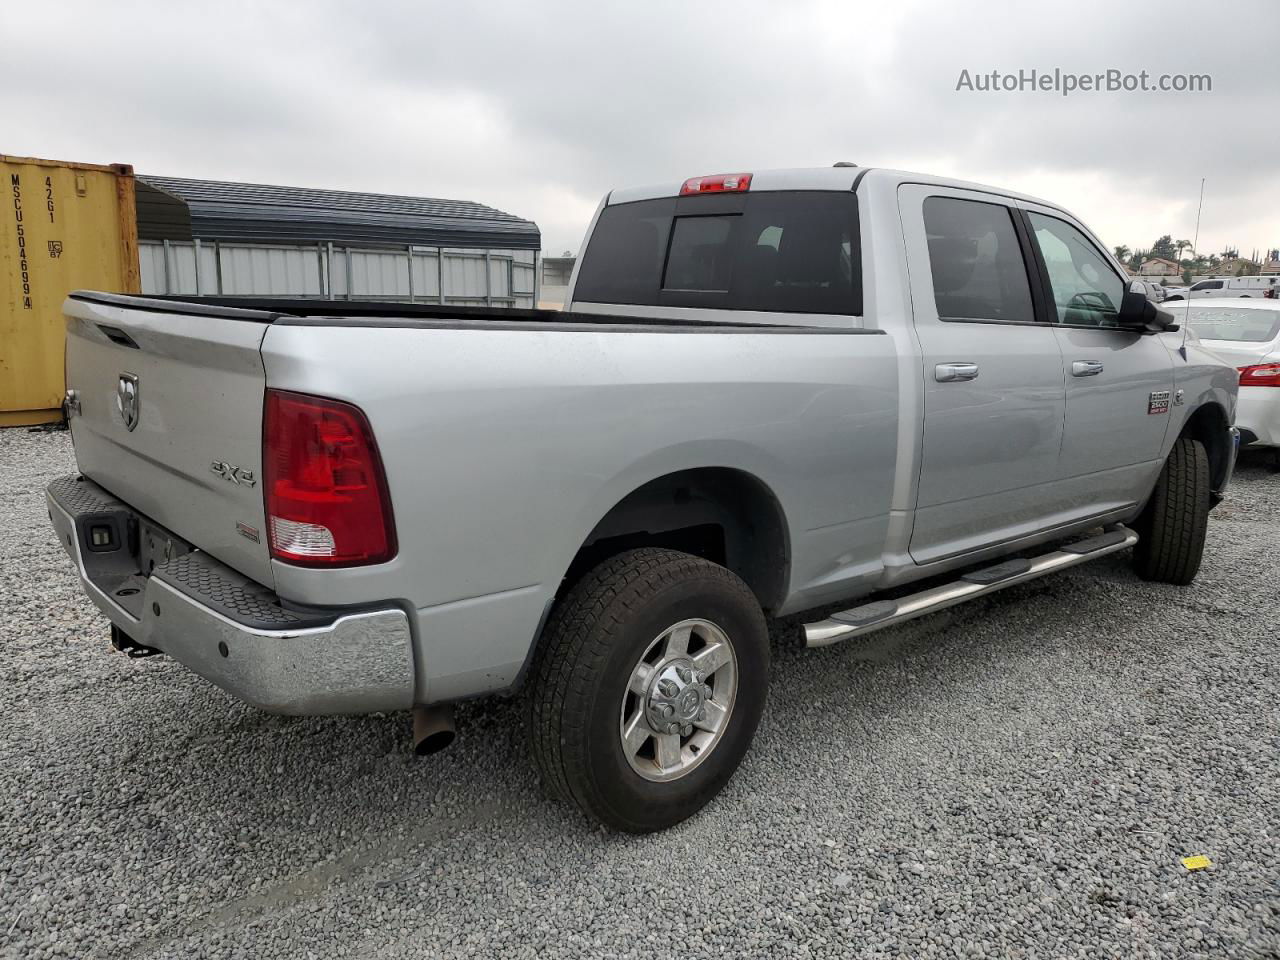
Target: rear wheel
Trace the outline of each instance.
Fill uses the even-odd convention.
[[[701,558],[664,549],[647,548],[618,554],[587,573],[559,603],[547,625],[532,685],[529,720],[534,761],[545,782],[563,798],[612,828],[630,832],[646,832],[666,828],[692,815],[714,797],[731,777],[749,746],[761,716],[767,689],[769,650],[764,616],[751,590],[731,571]]]
[[[1210,500],[1210,478],[1209,463],[1205,447],[1199,441],[1179,437],[1167,459],[1151,498],[1135,525],[1140,538],[1134,550],[1134,567],[1139,576],[1146,580],[1182,585],[1191,583],[1200,568],[1206,535]]]

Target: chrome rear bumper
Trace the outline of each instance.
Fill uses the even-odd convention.
[[[406,613],[398,608],[321,610],[289,606],[265,588],[167,533],[85,478],[66,477],[49,484],[46,493],[50,518],[61,543],[73,561],[85,592],[111,622],[138,644],[161,651],[245,702],[268,711],[289,714],[357,713],[410,708],[414,698],[414,670],[410,627]],[[145,561],[136,540],[154,540],[158,531],[165,546]]]

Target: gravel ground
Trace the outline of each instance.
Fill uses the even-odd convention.
[[[406,715],[291,720],[253,712],[164,658],[136,662],[109,651],[105,623],[81,594],[44,518],[43,483],[74,468],[67,435],[0,431],[0,485],[4,498],[0,697],[0,955],[19,957],[492,957],[629,956],[1280,957],[1280,661],[1276,652],[1280,541],[1280,474],[1247,460],[1212,523],[1205,568],[1191,589],[1140,583],[1119,556],[848,644],[806,654],[796,647],[796,623],[778,623],[770,703],[752,752],[724,794],[697,818],[660,836],[611,836],[540,793],[524,751],[520,705],[496,700],[463,708],[456,747],[428,760],[412,757]],[[1214,867],[1189,873],[1181,857],[1207,854]]]

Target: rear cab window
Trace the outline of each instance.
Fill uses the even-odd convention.
[[[851,315],[862,314],[861,250],[856,196],[845,191],[779,191],[657,199],[605,206],[590,237],[573,295],[575,301],[616,304]]]

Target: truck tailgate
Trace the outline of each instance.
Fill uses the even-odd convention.
[[[67,302],[67,384],[80,408],[69,416],[79,471],[125,503],[243,574],[265,585],[274,586],[266,539],[261,478],[262,420],[265,380],[259,347],[272,315],[261,311],[210,310],[208,315],[193,315],[189,304],[179,313],[167,311],[161,301],[143,301],[147,306],[114,304],[111,297],[73,295]]]

